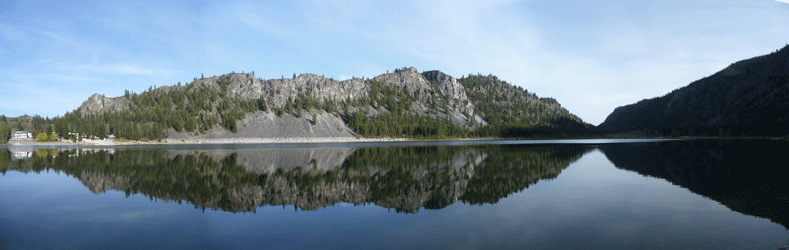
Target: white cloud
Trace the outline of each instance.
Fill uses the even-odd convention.
[[[97,73],[112,74],[133,75],[154,75],[162,73],[142,66],[129,64],[101,64],[97,65],[89,64],[80,66],[80,68],[86,70],[91,71]]]
[[[789,0],[775,0],[778,2],[789,3]]]

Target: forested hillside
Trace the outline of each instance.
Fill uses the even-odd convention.
[[[713,135],[732,136],[736,135],[779,136],[789,134],[789,80],[789,45],[770,54],[737,62],[714,74],[694,82],[660,97],[644,100],[634,104],[616,108],[599,127],[602,131],[613,132],[640,131],[666,135]]]
[[[483,115],[491,126],[481,128],[479,134],[495,136],[522,136],[534,133],[552,134],[559,133],[577,133],[581,131],[590,131],[590,126],[564,108],[554,98],[540,98],[535,94],[500,80],[495,76],[468,75],[470,76],[462,78],[458,81],[463,85],[477,112]]]
[[[220,76],[195,78],[192,83],[148,88],[140,94],[128,91],[122,96],[110,98],[95,93],[76,110],[51,119],[36,116],[25,128],[39,134],[50,129],[64,138],[73,137],[73,133],[101,138],[112,133],[119,138],[138,140],[160,140],[168,137],[168,131],[198,135],[217,129],[235,133],[246,116],[252,113],[272,113],[279,117],[294,117],[306,120],[314,125],[321,114],[333,114],[334,119],[340,119],[356,134],[365,137],[443,138],[484,136],[527,137],[537,134],[589,134],[592,127],[560,106],[556,99],[540,98],[520,87],[516,87],[493,76],[471,75],[458,79],[438,71],[419,72],[412,67],[399,69],[371,78],[356,78],[340,81],[312,74],[294,75],[290,78],[264,80],[251,73],[233,73]]]

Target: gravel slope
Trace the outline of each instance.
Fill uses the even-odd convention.
[[[317,121],[316,125],[311,124],[312,115],[305,112],[304,117],[300,118],[290,115],[279,117],[271,112],[258,111],[247,115],[243,120],[237,122],[238,130],[236,134],[219,127],[210,130],[206,133],[197,135],[183,132],[176,132],[172,129],[168,131],[169,135],[168,142],[224,143],[255,143],[278,142],[319,142],[356,141],[356,135],[339,117],[323,112],[317,116]]]

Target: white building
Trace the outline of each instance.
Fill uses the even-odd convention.
[[[22,139],[33,138],[32,134],[26,131],[16,131],[13,136],[13,138],[18,139]]]

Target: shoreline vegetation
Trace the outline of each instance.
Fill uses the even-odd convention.
[[[105,140],[94,140],[86,139],[76,142],[70,140],[48,141],[44,142],[31,139],[10,139],[6,144],[0,144],[0,146],[24,147],[29,146],[37,147],[56,146],[122,146],[189,145],[250,144],[309,144],[332,143],[377,142],[435,142],[468,141],[511,140],[572,140],[595,139],[681,139],[690,140],[707,139],[730,140],[749,140],[754,139],[777,140],[784,140],[789,141],[789,136],[785,137],[732,136],[725,137],[713,136],[691,136],[667,137],[624,136],[617,134],[613,135],[586,137],[543,137],[521,138],[482,137],[466,138],[423,139],[405,138],[357,138],[353,137],[333,138],[232,138],[210,139],[195,139],[191,140],[167,139],[160,141],[144,141],[122,140],[109,141]]]

